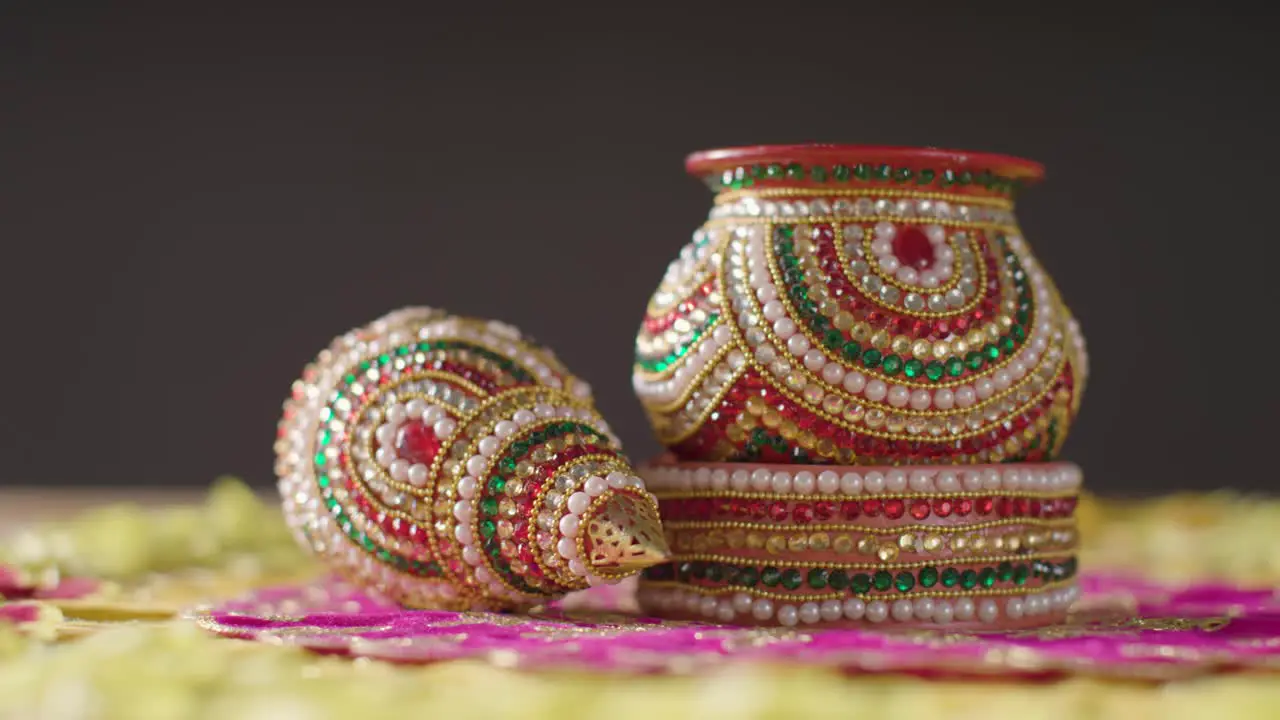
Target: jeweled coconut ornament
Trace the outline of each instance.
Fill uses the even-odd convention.
[[[633,471],[616,437],[592,406],[590,388],[568,372],[550,351],[503,323],[451,316],[430,308],[406,308],[338,338],[309,365],[286,402],[276,445],[278,478],[287,521],[302,544],[326,560],[338,572],[407,606],[500,609],[528,607],[599,582],[614,582],[665,559],[667,551],[658,522],[656,502]]]
[[[824,145],[750,147],[697,153],[687,159],[687,168],[717,193],[710,217],[673,262],[651,300],[637,341],[633,383],[660,440],[684,460],[871,464],[954,464],[1055,459],[1078,409],[1088,372],[1083,337],[1048,274],[1036,261],[1014,217],[1014,190],[1041,178],[1042,168],[1034,162],[995,155],[938,150]]]

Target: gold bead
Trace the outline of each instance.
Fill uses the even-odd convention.
[[[732,529],[725,534],[726,542],[727,546],[731,549],[738,550],[744,547],[746,540],[746,534],[744,530],[740,529]]]
[[[974,553],[982,553],[986,552],[988,545],[988,541],[986,537],[982,535],[978,535],[970,538],[969,544]]]
[[[865,343],[871,335],[871,327],[866,322],[858,322],[853,327],[850,333],[851,337],[856,341],[860,343]]]
[[[837,458],[841,464],[848,465],[853,464],[857,457],[855,452],[850,448],[842,447],[838,449]]]
[[[762,415],[768,408],[767,404],[763,397],[756,395],[751,395],[746,399],[745,406],[748,412],[755,415]]]
[[[968,343],[962,339],[955,339],[951,341],[951,349],[954,354],[962,356],[968,352]]]
[[[912,345],[912,355],[918,358],[925,359],[931,354],[932,346],[930,342],[926,340],[917,340]]]
[[[908,551],[914,549],[916,538],[913,533],[902,533],[898,539],[898,545],[901,550]]]
[[[785,379],[785,383],[790,389],[798,391],[803,390],[807,383],[805,376],[799,372],[791,372]]]
[[[1005,537],[1005,549],[1014,553],[1018,552],[1022,545],[1022,539],[1017,535],[1009,535]]]
[[[693,537],[693,548],[695,552],[702,553],[707,551],[707,536],[700,534]]]
[[[730,440],[736,443],[740,443],[746,441],[747,433],[739,424],[728,425],[726,429],[726,434]]]
[[[829,394],[824,399],[822,405],[824,411],[833,415],[839,415],[843,409],[845,404],[844,399],[837,395],[833,394]]]
[[[872,536],[864,536],[858,541],[857,546],[858,552],[865,555],[871,555],[875,554],[878,548],[878,541]]]
[[[1000,551],[1004,550],[1005,542],[1005,538],[1002,536],[996,536],[990,540],[991,548],[992,546],[993,551]]]
[[[794,440],[799,432],[799,427],[792,421],[788,419],[782,422],[778,429],[779,434],[786,440]]]
[[[898,335],[893,338],[890,346],[893,352],[900,355],[905,355],[910,351],[911,345],[911,339],[903,335]]]
[[[746,537],[746,546],[748,549],[757,550],[763,549],[765,545],[765,536],[761,533],[752,531],[748,533]]]
[[[870,338],[870,342],[874,347],[883,349],[888,347],[891,341],[891,335],[886,331],[882,329],[872,334]]]
[[[837,553],[846,554],[853,552],[855,545],[854,541],[847,535],[838,535],[833,542],[833,548]]]
[[[939,341],[934,343],[932,349],[934,357],[939,360],[945,360],[950,356],[951,352],[950,344],[946,341]]]
[[[965,536],[957,535],[952,538],[951,545],[952,551],[956,553],[965,553],[968,549],[968,541]]]
[[[797,443],[803,448],[808,449],[812,449],[816,446],[817,439],[814,433],[805,429],[797,435]]]
[[[716,528],[707,533],[707,545],[709,549],[719,549],[725,547],[725,538],[722,532]]]
[[[787,548],[787,541],[785,536],[779,535],[773,535],[768,538],[765,544],[766,551],[772,554],[778,554],[784,552]]]
[[[740,413],[734,422],[746,430],[754,428],[757,422],[757,415],[754,415],[748,412],[749,413]]]
[[[886,545],[879,548],[877,552],[878,558],[883,562],[892,562],[898,557],[899,551],[897,547],[892,545]]]
[[[985,337],[982,329],[973,329],[968,334],[966,338],[969,346],[978,349],[984,344]]]
[[[840,311],[833,318],[832,323],[835,328],[843,331],[847,331],[851,329],[855,323],[855,319],[853,315],[846,311]]]
[[[808,541],[809,548],[815,551],[824,551],[830,548],[831,544],[830,537],[826,532],[817,532],[810,535]]]
[[[927,552],[934,553],[941,549],[943,542],[943,538],[937,534],[929,534],[924,538],[923,545],[924,548]]]
[[[821,302],[819,309],[824,316],[832,317],[841,311],[840,304],[836,301],[830,299],[826,299]]]
[[[802,534],[798,535],[793,535],[787,538],[786,547],[792,552],[804,552],[808,546],[807,537]]]
[[[861,420],[865,412],[865,408],[859,404],[854,403],[847,405],[841,416],[848,422],[857,422]]]
[[[817,444],[817,452],[824,457],[832,457],[836,454],[838,450],[834,442],[828,438],[821,438]]]
[[[767,428],[773,429],[779,426],[783,419],[780,413],[775,408],[768,408],[762,416],[762,423]]]

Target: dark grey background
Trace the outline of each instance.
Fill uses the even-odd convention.
[[[931,145],[1023,155],[1045,162],[1050,178],[1019,205],[1024,230],[1082,322],[1091,345],[1094,376],[1068,450],[1096,488],[1117,493],[1226,485],[1269,489],[1276,400],[1273,350],[1259,340],[1274,332],[1275,107],[1269,18],[1115,9],[1110,15],[1018,17],[940,3],[850,4],[838,12],[778,3],[758,10],[723,3],[670,16],[624,5],[584,14],[540,4],[518,11],[477,3],[408,11],[230,10],[220,2],[167,10],[82,9],[47,2],[5,6],[0,22],[0,233],[4,272],[0,484],[200,484],[225,471],[267,485],[276,412],[296,372],[331,336],[396,306],[420,302],[510,321],[544,340],[597,389],[600,406],[639,457],[656,450],[628,384],[633,337],[647,297],[676,251],[705,215],[711,196],[681,170],[687,151],[729,144],[806,141]]]

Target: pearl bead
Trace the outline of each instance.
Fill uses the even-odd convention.
[[[726,490],[728,486],[729,475],[727,471],[723,469],[717,468],[711,473],[711,487],[715,490]]]
[[[577,548],[575,542],[570,537],[564,537],[559,540],[556,546],[558,554],[562,557],[568,559],[576,556],[577,552]]]
[[[790,318],[784,317],[774,322],[773,326],[774,332],[780,339],[787,340],[795,334],[795,324]]]
[[[771,600],[765,598],[755,599],[751,610],[753,617],[759,620],[767,620],[772,617],[774,610],[773,604]]]
[[[457,501],[453,507],[453,516],[460,522],[468,522],[472,516],[472,509],[470,503],[463,501]]]
[[[954,405],[954,394],[952,390],[946,388],[942,388],[933,393],[932,402],[935,407],[940,410],[950,410]]]
[[[810,343],[807,337],[801,334],[795,334],[790,337],[787,342],[787,349],[793,355],[799,357],[805,355],[810,348]]]
[[[794,492],[801,494],[813,494],[815,487],[816,479],[813,473],[808,471],[802,471],[795,474],[792,480],[792,488]]]
[[[872,471],[866,473],[863,477],[863,487],[867,493],[872,494],[883,492],[885,485],[884,475],[876,471]]]
[[[983,488],[987,490],[999,490],[1001,486],[1000,481],[1000,473],[997,469],[989,468],[983,471]]]
[[[956,600],[954,604],[954,616],[957,620],[964,621],[969,621],[973,619],[975,610],[974,601],[970,598],[963,597]]]
[[[628,483],[628,476],[620,472],[615,471],[608,474],[606,481],[609,487],[617,489],[625,487]]]
[[[491,574],[485,567],[477,567],[474,572],[474,575],[477,581],[481,583],[488,583],[493,579]]]
[[[735,470],[730,476],[730,485],[733,490],[738,491],[744,491],[749,487],[750,479],[750,474],[744,470]]]
[[[836,362],[826,363],[824,358],[824,364],[821,369],[823,380],[831,385],[839,385],[845,377],[845,370]]]
[[[410,466],[408,472],[408,482],[416,487],[422,487],[426,485],[429,477],[429,471],[427,466],[419,463]]]
[[[975,492],[983,489],[983,481],[981,473],[972,470],[964,471],[963,480],[963,486],[966,491]]]
[[[465,499],[471,499],[475,494],[477,480],[471,476],[465,476],[459,480],[457,487],[459,496]]]
[[[1025,605],[1026,614],[1037,615],[1044,614],[1049,610],[1048,606],[1047,599],[1039,595],[1034,595],[1027,598]]]
[[[888,617],[889,611],[888,605],[882,601],[877,600],[866,604],[864,616],[868,621],[875,623],[883,622]]]
[[[447,414],[441,407],[434,405],[429,405],[424,411],[422,415],[422,421],[428,425],[433,425],[440,420],[446,418]]]
[[[702,615],[710,617],[715,615],[718,609],[718,603],[716,597],[705,597],[700,600],[700,605],[699,610]]]
[[[853,371],[845,375],[842,382],[844,389],[851,393],[856,394],[862,392],[867,384],[867,379],[861,372]]]
[[[901,470],[894,469],[885,473],[885,488],[891,492],[902,492],[906,490],[907,486],[907,476],[905,472]]]
[[[452,420],[447,418],[437,421],[433,426],[433,430],[436,436],[441,439],[446,439],[455,431],[456,423]]]
[[[928,619],[932,617],[935,607],[934,599],[927,598],[917,598],[913,603],[915,617],[922,619]]]
[[[960,386],[954,390],[954,401],[956,405],[962,408],[970,407],[975,404],[977,399],[974,390],[968,386]]]
[[[916,285],[919,281],[919,272],[914,268],[907,266],[897,268],[896,273],[897,279],[903,283],[911,285]],[[888,272],[888,268],[884,268]]]
[[[457,525],[454,532],[456,541],[465,546],[473,544],[473,536],[470,527],[466,525]]]
[[[777,611],[777,620],[781,625],[790,627],[796,625],[799,620],[799,613],[796,607],[789,605],[781,605]]]
[[[399,404],[395,404],[388,409],[386,415],[388,422],[394,425],[398,425],[402,423],[406,420],[406,412],[404,406]]]
[[[508,420],[504,420],[497,423],[494,428],[494,434],[500,438],[506,438],[511,436],[518,428],[518,427],[515,423]]]
[[[928,471],[913,471],[909,478],[909,487],[914,492],[929,492],[933,490],[933,480]]]
[[[845,617],[850,620],[858,620],[862,618],[866,609],[866,605],[863,600],[855,598],[849,598],[843,602],[843,612]]]
[[[975,392],[978,398],[984,400],[990,398],[994,393],[996,389],[994,384],[989,378],[981,378],[974,382]]]
[[[827,600],[822,602],[819,608],[821,619],[828,622],[836,621],[842,618],[843,614],[843,608],[841,602],[837,600]]]
[[[816,479],[817,488],[820,493],[827,494],[834,494],[840,491],[840,477],[835,472],[829,471],[824,471],[819,473]]]
[[[920,411],[928,409],[933,401],[931,395],[927,390],[921,389],[917,389],[910,392],[910,404],[913,409]]]
[[[597,476],[591,476],[585,482],[583,488],[588,495],[595,497],[604,493],[608,488],[608,484],[605,479]]]
[[[945,470],[939,472],[936,477],[936,486],[938,491],[949,493],[958,491],[960,488],[959,480],[954,471]]]
[[[840,490],[843,494],[850,495],[856,495],[861,493],[863,489],[863,480],[860,474],[853,472],[845,472],[840,479]]]
[[[1006,602],[1005,613],[1008,618],[1013,619],[1017,619],[1022,617],[1024,607],[1023,600],[1016,598],[1011,598]]]
[[[390,424],[383,424],[376,429],[375,433],[375,437],[380,445],[385,446],[389,446],[394,443],[397,432],[397,427]]]
[[[892,240],[896,233],[896,228],[892,223],[886,222],[878,222],[874,229],[875,236],[877,239],[888,240]]]
[[[562,534],[567,537],[575,537],[580,527],[581,520],[579,516],[574,514],[566,514],[561,517],[559,524],[559,529]]]
[[[474,567],[480,565],[482,561],[482,557],[479,552],[473,547],[467,547],[463,549],[462,555],[464,562]]]
[[[391,477],[397,481],[402,482],[406,482],[408,478],[409,463],[402,459],[397,459],[390,464],[389,471]]]
[[[728,601],[721,601],[718,605],[716,611],[716,619],[722,622],[732,622],[736,614],[734,609]]]
[[[1021,484],[1021,475],[1017,470],[1009,469],[1003,473],[1003,488],[1008,491],[1013,491],[1018,489]]]
[[[799,618],[802,622],[809,624],[817,623],[821,618],[821,610],[818,604],[813,602],[806,602],[801,605],[798,612]]]
[[[468,473],[474,476],[479,477],[484,476],[486,468],[488,464],[486,458],[479,455],[469,457],[465,466]]]
[[[773,474],[771,480],[771,487],[773,492],[781,494],[791,492],[792,482],[790,474],[784,471],[780,471]]]
[[[785,308],[782,302],[776,300],[772,300],[763,304],[762,311],[764,318],[772,322],[777,320],[785,315]]]
[[[910,390],[902,386],[893,385],[888,391],[887,396],[889,404],[895,407],[905,407],[911,398],[911,394]]]
[[[385,468],[389,467],[397,458],[395,452],[388,447],[380,447],[375,453],[375,459],[379,465]]]
[[[524,409],[520,409],[513,414],[511,419],[519,425],[526,425],[536,421],[537,417],[530,410]]]
[[[901,599],[893,602],[890,613],[894,619],[900,622],[906,622],[911,620],[913,615],[913,606],[911,600]]]
[[[863,394],[870,400],[878,402],[884,399],[888,391],[886,384],[882,381],[877,379],[867,383]]]
[[[981,621],[985,623],[990,623],[995,621],[998,616],[998,608],[994,600],[988,599],[983,599],[978,606],[978,616]]]
[[[495,436],[490,435],[483,438],[478,442],[477,448],[481,455],[488,457],[493,456],[499,448],[500,443],[499,439]]]
[[[770,490],[773,476],[771,472],[763,468],[759,468],[752,472],[751,477],[751,489],[758,492],[766,492]]]
[[[745,593],[736,593],[732,599],[732,607],[736,612],[743,613],[749,612],[752,608],[753,604],[753,600],[751,596]]]
[[[934,604],[932,618],[935,623],[942,624],[947,624],[951,622],[953,617],[953,609],[951,603],[945,600],[937,600]]]
[[[570,512],[579,515],[583,514],[588,508],[591,502],[590,496],[583,492],[575,492],[568,498],[568,508]]]
[[[816,372],[823,370],[826,364],[826,358],[820,350],[814,349],[810,349],[803,355],[803,364],[810,370]]]
[[[1013,381],[1013,378],[1007,370],[1001,369],[995,373],[992,377],[993,382],[998,390],[1005,390],[1009,388]]]
[[[427,403],[420,399],[415,398],[407,403],[405,406],[406,418],[413,418],[420,417],[427,408]]]
[[[568,566],[570,572],[579,577],[585,577],[588,571],[582,560],[578,558],[569,559]]]

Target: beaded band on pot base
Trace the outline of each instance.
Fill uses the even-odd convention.
[[[670,619],[706,619],[756,625],[940,624],[981,629],[1010,629],[1057,623],[1075,598],[1077,534],[1075,512],[1081,476],[1077,466],[1065,463],[950,467],[844,467],[723,463],[674,463],[667,460],[639,469],[657,498],[672,561],[647,569],[641,576],[640,603],[645,610]]]

